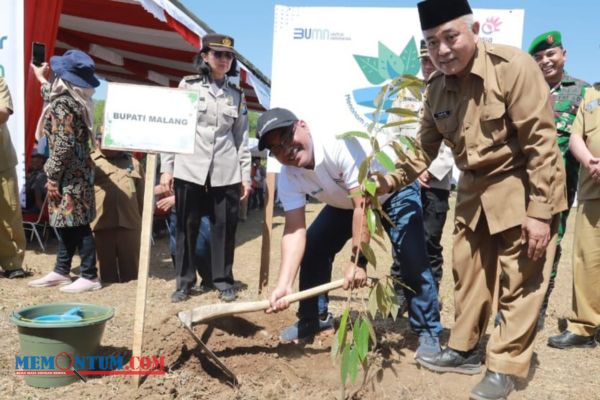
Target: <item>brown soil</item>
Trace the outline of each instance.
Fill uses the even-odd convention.
[[[11,281],[0,278],[1,315],[0,328],[3,334],[0,338],[0,397],[5,398],[51,399],[56,398],[115,398],[250,399],[332,399],[340,397],[339,369],[330,362],[330,337],[317,337],[313,342],[296,345],[278,343],[279,330],[294,321],[294,309],[275,315],[256,313],[216,320],[211,326],[197,325],[193,329],[238,377],[240,385],[232,388],[227,378],[200,350],[190,335],[182,327],[176,315],[179,311],[219,301],[215,292],[195,297],[182,304],[170,304],[169,297],[174,288],[173,272],[166,237],[162,235],[153,247],[148,292],[143,354],[165,356],[168,372],[162,376],[149,376],[136,392],[128,376],[105,376],[55,389],[37,389],[26,385],[22,378],[14,375],[15,357],[19,350],[18,330],[8,320],[12,311],[29,305],[61,301],[78,301],[108,305],[115,308],[115,317],[107,323],[100,353],[129,355],[131,351],[136,282],[109,285],[97,292],[74,295],[63,294],[55,288],[29,289],[25,283],[51,270],[55,258],[56,242],[51,239],[46,253],[41,253],[36,243],[30,243],[24,265],[34,275],[24,280]],[[600,399],[600,359],[598,349],[562,351],[550,349],[545,345],[547,337],[558,332],[557,320],[570,315],[572,276],[570,258],[574,217],[572,213],[564,244],[564,252],[545,330],[538,335],[534,362],[528,379],[519,381],[512,399]],[[380,343],[371,360],[371,367],[364,385],[351,385],[346,392],[354,398],[383,399],[450,399],[467,398],[470,390],[482,376],[440,375],[418,368],[413,359],[417,340],[410,332],[406,318],[397,321],[377,319],[376,327]],[[257,293],[261,246],[262,214],[252,210],[247,221],[239,225],[234,272],[239,284],[239,301],[263,299]],[[452,218],[449,214],[444,237],[446,262],[441,294],[443,304],[442,319],[446,327],[453,326],[453,294],[450,262]],[[276,280],[283,221],[281,213],[275,214],[271,257],[271,283]],[[346,295],[342,290],[331,293],[331,311],[339,317]],[[379,251],[379,270],[370,273],[384,275],[392,258]],[[309,204],[307,216],[309,221],[315,217],[321,205]],[[347,260],[350,252],[347,247],[338,260]],[[341,262],[337,262],[334,278],[339,278]],[[363,288],[358,297],[367,296]],[[441,339],[448,340],[446,331]]]

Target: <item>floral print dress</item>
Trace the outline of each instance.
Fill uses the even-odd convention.
[[[53,99],[46,118],[43,122],[43,130],[48,139],[49,157],[44,167],[48,179],[58,182],[59,189],[62,196],[59,202],[48,201],[49,216],[51,225],[58,228],[82,226],[90,223],[95,218],[94,164],[90,156],[92,148],[92,134],[86,125],[82,106],[68,94],[66,93]],[[50,91],[50,84],[42,86],[42,95],[47,101]]]

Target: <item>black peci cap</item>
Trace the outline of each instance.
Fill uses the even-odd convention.
[[[417,3],[421,27],[422,31],[427,30],[438,26],[462,16],[472,14],[472,11],[467,0],[427,0]]]

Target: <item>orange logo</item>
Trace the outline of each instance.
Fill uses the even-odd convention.
[[[554,43],[554,39],[553,35],[548,35],[546,39],[546,41],[548,44],[552,44]]]
[[[231,39],[230,39],[226,37],[227,38],[223,38],[222,43],[225,46],[230,47],[232,46],[232,42]]]

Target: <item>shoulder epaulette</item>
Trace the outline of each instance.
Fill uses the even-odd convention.
[[[196,74],[194,75],[190,75],[183,77],[183,81],[184,79],[187,83],[188,82],[198,81],[202,79],[202,75]]]

